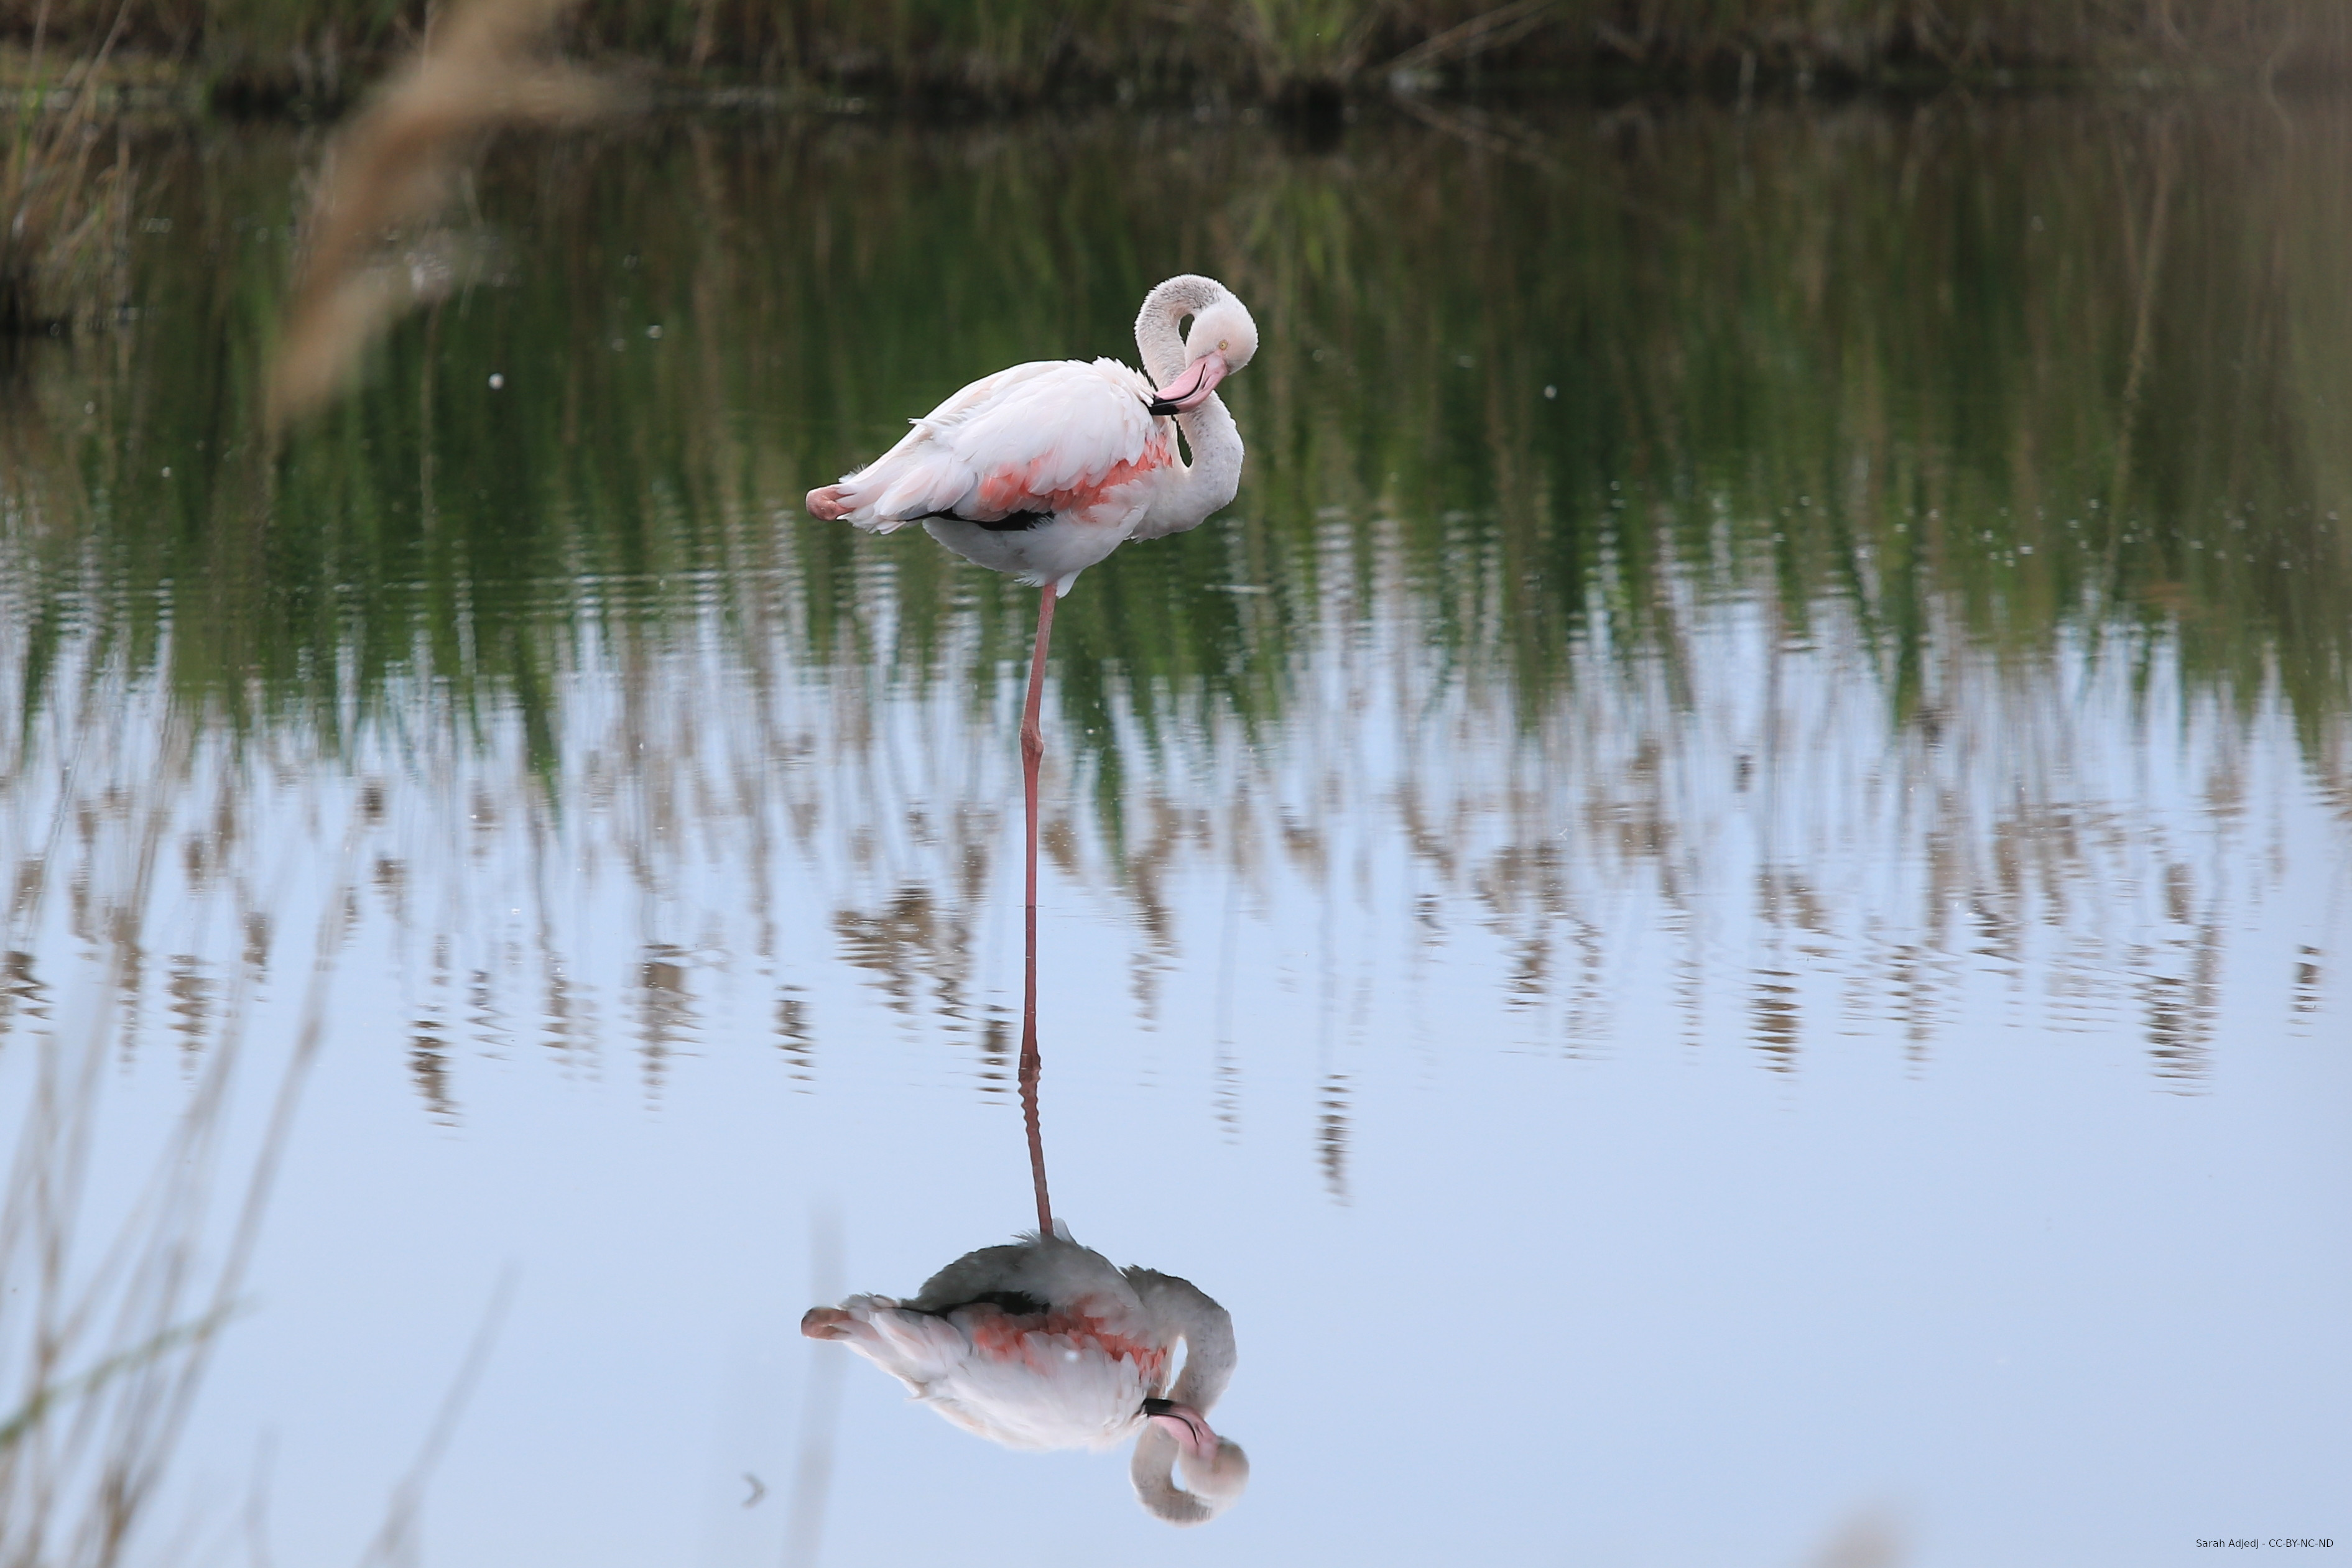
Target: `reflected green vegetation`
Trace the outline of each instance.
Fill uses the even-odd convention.
[[[2352,322],[2337,277],[2351,175],[2342,111],[2057,102],[2031,109],[1742,116],[1700,109],[1524,120],[1456,108],[1358,125],[1328,148],[1244,127],[1126,121],[929,131],[804,121],[661,123],[502,148],[476,181],[456,287],[376,351],[354,396],[278,443],[257,422],[310,140],[283,132],[149,141],[132,267],[139,316],[118,331],[22,347],[7,371],[5,604],[19,725],[42,707],[66,638],[235,726],[298,726],[327,741],[379,716],[390,681],[458,723],[511,701],[543,757],[562,720],[559,677],[583,659],[622,660],[716,604],[738,651],[783,635],[795,662],[877,661],[906,683],[938,678],[948,611],[978,601],[984,662],[1010,663],[1026,643],[1026,597],[913,539],[868,540],[803,516],[799,496],[887,444],[904,419],[987,369],[1041,354],[1127,354],[1133,304],[1159,276],[1191,267],[1225,277],[1266,324],[1266,349],[1232,392],[1252,454],[1243,495],[1227,518],[1088,572],[1055,645],[1074,734],[1122,688],[1148,727],[1184,690],[1263,723],[1293,704],[1294,640],[1378,558],[1401,573],[1430,656],[1539,712],[1554,705],[1579,646],[1681,659],[1673,590],[1762,598],[1793,638],[1832,601],[1862,618],[1891,726],[1916,720],[1937,618],[2020,655],[2078,637],[2129,660],[2177,641],[2187,691],[2244,701],[2274,679],[2312,742],[2340,722],[2347,695]],[[881,627],[856,612],[860,572],[890,572],[898,612]]]

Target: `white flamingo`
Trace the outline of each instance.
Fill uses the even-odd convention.
[[[1242,1494],[1249,1467],[1241,1447],[1212,1430],[1205,1416],[1232,1376],[1236,1356],[1230,1317],[1219,1304],[1184,1280],[1140,1268],[1118,1269],[1058,1227],[1056,1233],[972,1251],[940,1271],[908,1301],[865,1294],[806,1312],[801,1329],[811,1338],[841,1341],[904,1383],[917,1398],[959,1427],[1008,1447],[1028,1449],[1102,1448],[1137,1434],[1129,1471],[1139,1502],[1173,1524],[1194,1524],[1214,1517]],[[1178,1342],[1184,1349],[1181,1374],[1168,1385]]]
[[[1031,362],[1006,369],[966,386],[922,419],[889,452],[841,481],[807,493],[812,514],[885,534],[919,520],[940,543],[982,566],[1015,575],[1042,591],[1022,729],[1032,983],[1034,929],[1040,689],[1055,602],[1080,573],[1130,538],[1152,538],[1191,529],[1233,501],[1244,457],[1239,432],[1214,389],[1254,357],[1258,334],[1248,310],[1222,283],[1183,274],[1151,289],[1135,322],[1136,341],[1151,379],[1109,359]],[[1192,449],[1189,465],[1177,453],[1178,428]]]

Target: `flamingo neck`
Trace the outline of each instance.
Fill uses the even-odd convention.
[[[1203,404],[1176,419],[1192,457],[1189,465],[1177,465],[1169,472],[1163,491],[1139,536],[1159,536],[1190,529],[1233,501],[1237,493],[1244,452],[1238,428],[1220,398],[1213,394]],[[1146,298],[1135,323],[1136,340],[1147,371],[1156,385],[1168,385],[1181,374],[1189,361],[1186,341],[1179,329],[1179,322],[1231,296],[1221,283],[1197,275],[1180,275],[1155,287]]]
[[[1181,477],[1173,480],[1160,509],[1166,533],[1190,529],[1235,499],[1243,469],[1244,451],[1238,427],[1221,399],[1213,393],[1200,408],[1176,417],[1191,454],[1191,462],[1181,466]]]
[[[1139,1431],[1130,1460],[1130,1479],[1139,1500],[1151,1514],[1176,1525],[1192,1525],[1214,1518],[1240,1497],[1249,1479],[1249,1462],[1244,1450],[1229,1437],[1215,1437],[1213,1448],[1182,1449],[1164,1421],[1153,1418]],[[1181,1335],[1186,1343],[1182,1372],[1170,1394],[1171,1404],[1189,1407],[1198,1417],[1215,1403],[1231,1378],[1236,1360],[1231,1321],[1226,1311],[1186,1281],[1138,1268],[1122,1271],[1162,1334]],[[1180,1453],[1182,1480],[1179,1485]]]
[[[1195,315],[1228,293],[1221,284],[1198,275],[1180,275],[1157,285],[1145,298],[1135,324],[1135,336],[1145,368],[1156,385],[1165,385],[1174,381],[1188,362],[1186,345],[1178,325],[1184,317]]]
[[[1149,1315],[1166,1338],[1181,1337],[1186,1346],[1182,1369],[1168,1398],[1203,1413],[1212,1408],[1230,1381],[1238,1359],[1230,1315],[1223,1307],[1187,1281],[1136,1267],[1123,1271]]]

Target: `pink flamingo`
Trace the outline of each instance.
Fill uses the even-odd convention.
[[[1116,1269],[1101,1254],[1074,1242],[1066,1228],[970,1253],[936,1273],[909,1301],[863,1294],[805,1313],[801,1329],[810,1338],[841,1341],[905,1384],[917,1399],[975,1435],[1023,1449],[1104,1448],[1137,1433],[1129,1474],[1139,1501],[1152,1513],[1177,1525],[1204,1522],[1230,1506],[1246,1486],[1249,1462],[1240,1446],[1211,1430],[1205,1415],[1229,1382],[1236,1360],[1231,1321],[1225,1310],[1187,1281],[1138,1267]],[[1181,1375],[1168,1384],[1178,1341],[1185,1347]]]
[[[1026,967],[1022,1083],[1028,1090],[1040,1233],[1054,1230],[1035,1127],[1035,919],[1041,686],[1055,604],[1082,571],[1130,538],[1153,538],[1191,529],[1233,501],[1244,456],[1238,430],[1214,389],[1252,358],[1258,345],[1255,322],[1239,299],[1213,278],[1185,274],[1164,281],[1148,294],[1134,326],[1138,347],[1152,379],[1109,359],[1031,362],[1006,369],[966,386],[921,419],[889,452],[837,483],[808,492],[809,512],[884,534],[917,521],[956,554],[1042,589],[1021,733],[1026,835]],[[1174,437],[1180,428],[1192,451],[1189,465],[1180,456]]]

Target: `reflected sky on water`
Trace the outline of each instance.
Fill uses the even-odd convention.
[[[309,139],[157,135],[123,330],[21,354],[10,373],[0,526],[0,867],[10,891],[0,1081],[22,1105],[40,1061],[104,1052],[87,1238],[94,1257],[170,1117],[223,1083],[224,1169],[251,1156],[289,1052],[315,1042],[242,1317],[223,1336],[152,1540],[295,1561],[356,1557],[383,1527],[504,1277],[513,1294],[413,1520],[429,1563],[1061,1561],[2163,1563],[2210,1535],[2330,1532],[2309,1511],[2343,1470],[2347,942],[2352,323],[2338,263],[2352,203],[2339,107],[2085,101],[1787,112],[1415,110],[1308,147],[1266,128],[1120,120],[935,128],[714,120],[503,146],[422,255],[462,257],[446,296],[395,329],[349,400],[277,444],[255,423]],[[988,1450],[860,1377],[826,1384],[799,1314],[853,1288],[911,1291],[942,1260],[1030,1223],[1015,1085],[1021,955],[1017,710],[1032,601],[915,538],[870,540],[802,516],[798,501],[973,375],[1039,354],[1128,356],[1135,300],[1172,271],[1218,275],[1251,305],[1265,347],[1227,389],[1251,465],[1230,513],[1090,569],[1061,610],[1048,695],[1041,1009],[1057,1212],[1111,1260],[1181,1272],[1233,1312],[1241,1359],[1217,1417],[1249,1440],[1250,1495],[1202,1531],[1169,1532],[1124,1498],[1123,1458]]]

